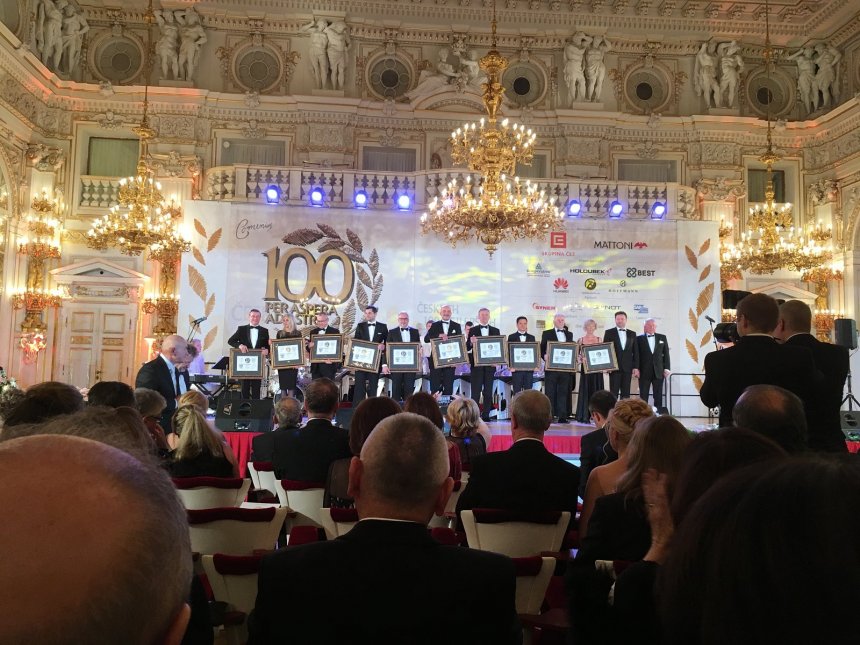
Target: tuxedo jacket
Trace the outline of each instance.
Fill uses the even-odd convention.
[[[625,330],[626,336],[626,343],[624,349],[621,348],[620,337],[617,327],[613,327],[606,330],[603,338],[603,342],[613,342],[619,366],[619,370],[623,372],[631,372],[638,362],[638,357],[635,332],[629,329]]]
[[[642,375],[658,379],[663,379],[663,371],[670,369],[670,363],[669,348],[666,336],[655,332],[654,336],[655,346],[653,354],[649,345],[647,336],[643,334],[636,337],[635,354],[637,359],[634,368],[639,369]]]
[[[521,334],[518,331],[508,335],[507,340],[509,342],[535,342],[536,340],[535,336],[529,333]],[[524,335],[526,339],[525,341],[520,341],[520,335]]]
[[[166,434],[172,432],[171,418],[177,406],[176,401],[177,395],[174,381],[171,376],[171,372],[164,359],[159,355],[154,359],[142,365],[135,378],[135,387],[146,388],[159,392],[165,399],[167,405],[162,414],[160,422]],[[184,382],[184,390],[188,391],[190,384],[189,376],[186,370],[179,373]]]
[[[720,406],[719,426],[732,426],[732,412],[734,405],[746,387],[756,384],[767,384],[780,386],[794,393],[801,398],[808,415],[822,377],[816,369],[812,353],[808,348],[794,345],[780,345],[771,336],[743,336],[740,341],[732,347],[707,353],[704,361],[705,379],[700,391],[700,399],[707,407]]]
[[[275,436],[272,460],[275,474],[280,479],[286,479],[325,483],[330,463],[338,459],[348,458],[352,456],[349,446],[347,429],[335,427],[328,419],[310,419],[304,427],[291,429]]]
[[[847,348],[822,342],[810,334],[796,334],[783,343],[785,347],[805,347],[811,351],[817,369],[821,371],[823,376],[818,394],[812,402],[807,416],[808,422],[808,444],[811,449],[819,451],[846,452],[845,436],[841,429],[841,417],[840,412],[843,390],[849,369],[849,354]]]
[[[339,645],[343,643],[412,643],[420,645],[461,644],[511,645],[522,641],[515,605],[516,580],[513,562],[503,555],[459,547],[441,545],[430,536],[426,526],[417,523],[371,519],[360,521],[347,533],[333,540],[282,549],[262,558],[255,608],[248,618],[249,645],[279,644],[286,642]],[[452,580],[456,587],[457,601],[452,598]]]
[[[306,341],[306,346],[308,353],[310,350],[310,340],[312,336],[321,335],[338,335],[341,333],[339,329],[331,326],[327,326],[324,330],[320,330],[319,328],[315,327],[310,330],[308,337]],[[339,365],[341,361],[341,357],[337,357],[335,368]]]
[[[559,342],[554,327],[543,331],[541,338],[540,345],[541,357],[546,356],[547,350],[547,343],[554,341]],[[566,340],[565,342],[573,342],[573,336],[572,332],[565,330],[564,333]]]
[[[434,321],[424,337],[424,342],[430,342],[430,340],[441,337],[444,332],[442,324],[443,320]],[[449,326],[448,336],[462,335],[463,333],[460,324],[450,319]]]
[[[262,325],[258,326],[258,336],[256,344],[252,344],[250,333],[251,325],[240,325],[227,342],[230,347],[237,348],[241,345],[244,345],[250,349],[268,349],[269,345],[269,332],[267,328]]]
[[[388,330],[388,341],[394,343],[403,342],[420,343],[422,342],[419,330],[413,327],[407,327],[409,337],[409,341],[403,341],[399,325]]]
[[[371,342],[380,343],[386,343],[388,336],[388,329],[386,324],[376,321],[373,338],[369,338],[369,325],[367,321],[362,321],[357,326],[353,335],[355,339]],[[379,363],[379,371],[381,374],[382,365],[387,363],[387,358],[383,353]]]
[[[472,350],[472,344],[471,339],[477,336],[482,336],[480,324],[475,324],[469,331],[467,339],[467,350]],[[488,336],[497,336],[501,335],[500,330],[496,327],[491,325],[487,325],[488,329]]]
[[[474,508],[495,508],[512,510],[559,511],[571,511],[570,527],[574,529],[580,468],[550,453],[541,441],[524,439],[514,443],[508,450],[475,457],[472,461],[469,482],[458,499],[457,512]]]

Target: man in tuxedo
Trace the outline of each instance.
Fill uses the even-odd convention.
[[[773,335],[787,347],[804,347],[811,350],[816,367],[823,373],[820,391],[807,410],[808,444],[811,450],[826,452],[846,452],[845,436],[841,429],[841,416],[840,411],[844,386],[849,370],[849,356],[847,348],[837,345],[821,342],[811,334],[812,320],[812,312],[808,305],[798,300],[788,300],[780,306],[779,320]]]
[[[507,645],[522,642],[515,606],[515,572],[511,559],[499,554],[438,544],[430,535],[426,527],[433,514],[442,514],[453,487],[444,436],[429,420],[416,414],[402,413],[384,419],[369,436],[358,457],[353,457],[349,468],[349,494],[353,497],[360,520],[349,532],[333,540],[282,549],[262,558],[255,608],[248,618],[249,645],[281,644],[287,632],[292,642],[317,644],[418,642],[423,643],[488,643]],[[456,580],[457,595],[469,602],[448,602],[440,615],[440,601],[450,596],[452,575]]]
[[[808,416],[823,377],[816,368],[812,353],[808,348],[792,345],[779,345],[772,335],[779,319],[779,308],[776,300],[765,294],[758,293],[746,296],[738,302],[736,318],[740,341],[732,347],[707,353],[704,361],[705,379],[700,391],[700,399],[708,407],[720,406],[719,426],[732,426],[732,409],[744,389],[750,385],[761,384],[778,385],[796,394],[803,402]]]
[[[592,422],[597,426],[595,430],[582,436],[580,446],[580,473],[579,496],[584,500],[587,481],[590,473],[594,468],[617,460],[618,455],[609,442],[606,427],[609,413],[617,401],[616,396],[607,390],[598,390],[592,394],[588,402],[588,407]]]
[[[660,414],[669,413],[663,402],[663,389],[664,379],[668,378],[671,373],[670,368],[670,358],[668,342],[665,335],[656,333],[656,320],[650,317],[644,324],[644,334],[637,336],[634,355],[637,359],[631,374],[639,379],[639,396],[644,401],[648,401],[649,391],[653,388],[653,404]]]
[[[177,366],[185,363],[189,360],[187,348],[187,342],[182,336],[176,335],[166,336],[162,342],[159,356],[143,365],[136,376],[135,388],[146,388],[159,392],[164,398],[167,404],[162,413],[160,423],[166,435],[172,431],[171,419],[176,407],[176,399],[188,390],[190,385],[187,371],[180,371]]]
[[[462,335],[462,330],[460,324],[451,320],[452,308],[448,305],[443,305],[440,310],[441,319],[432,323],[424,337],[424,342],[428,343],[433,339],[447,340],[452,337]],[[436,367],[430,354],[430,377],[431,393],[440,392],[444,395],[451,395],[453,391],[453,385],[455,373],[455,367]]]
[[[357,406],[364,398],[377,396],[379,376],[382,372],[386,362],[385,353],[385,346],[388,336],[388,330],[387,325],[376,321],[378,307],[371,305],[364,310],[365,320],[357,325],[354,334],[354,338],[359,340],[377,343],[380,354],[380,369],[375,373],[355,369],[354,380],[353,408]]]
[[[569,424],[571,394],[575,384],[575,377],[574,372],[545,369],[544,388],[546,395],[551,402],[553,416],[557,417],[558,423]],[[541,354],[545,363],[547,362],[547,345],[549,341],[573,342],[572,333],[565,328],[565,316],[557,313],[554,317],[554,325],[552,329],[547,329],[542,333],[541,344]]]
[[[320,363],[315,362],[311,364],[311,373],[312,379],[325,378],[334,380],[337,373],[341,365],[340,360],[333,360]],[[315,316],[316,328],[311,331],[308,338],[308,351],[313,343],[314,336],[319,335],[336,335],[340,334],[340,330],[329,325],[329,313],[320,313]]]
[[[629,398],[633,371],[638,361],[636,342],[636,335],[634,331],[626,329],[627,319],[627,313],[620,311],[615,314],[615,327],[606,330],[602,342],[613,342],[616,356],[618,361],[619,369],[609,373],[610,391],[618,398]]]
[[[305,391],[305,404],[308,420],[303,428],[295,428],[275,436],[272,460],[275,474],[280,479],[286,479],[321,483],[325,482],[331,461],[351,457],[347,430],[334,426],[331,420],[335,417],[339,403],[339,388],[332,380],[322,377],[312,381]]]
[[[500,332],[498,328],[489,324],[490,312],[488,308],[481,308],[478,312],[478,324],[473,326],[468,333],[467,349],[472,350],[473,364],[470,377],[471,391],[471,398],[478,404],[481,411],[481,417],[485,422],[490,420],[490,412],[493,407],[492,397],[496,366],[474,366],[474,359],[477,351],[472,347],[472,338],[479,336],[499,336]],[[483,400],[483,406],[480,405]]]
[[[526,511],[567,511],[571,512],[570,527],[574,529],[579,479],[579,468],[549,452],[543,443],[544,433],[550,424],[552,416],[550,400],[538,390],[526,390],[513,397],[510,410],[513,445],[506,451],[494,452],[474,458],[468,484],[458,499],[456,512],[476,508],[493,508]]]
[[[251,309],[248,314],[249,324],[239,326],[227,342],[230,347],[237,348],[244,354],[250,349],[261,349],[264,356],[268,356],[269,346],[269,333],[266,327],[260,326],[261,312],[257,309]],[[261,379],[243,379],[241,392],[242,398],[260,399]]]
[[[273,421],[278,427],[271,432],[263,432],[252,439],[252,449],[250,461],[273,461],[275,438],[287,433],[291,430],[300,427],[303,414],[302,405],[295,397],[283,396],[274,404]]]
[[[512,396],[521,391],[532,388],[533,384],[533,370],[519,370],[511,369],[512,379],[511,383],[512,391]],[[511,334],[507,338],[508,342],[535,342],[535,336],[528,332],[528,319],[524,316],[519,316],[516,320],[517,331]]]
[[[391,391],[391,397],[397,401],[403,401],[414,392],[414,386],[417,372],[412,372],[390,371]],[[407,312],[401,311],[397,315],[398,323],[398,328],[390,330],[389,335],[389,341],[395,343],[399,342],[412,343],[421,343],[420,332],[415,328],[409,326],[409,316]]]

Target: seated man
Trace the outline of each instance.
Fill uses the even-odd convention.
[[[519,643],[521,637],[515,607],[515,572],[511,561],[503,555],[440,545],[429,534],[426,525],[434,513],[442,513],[453,488],[444,436],[429,420],[414,414],[402,413],[383,419],[369,436],[358,457],[351,459],[349,494],[354,497],[360,522],[346,534],[334,540],[283,549],[262,559],[255,610],[249,617],[249,645],[286,642],[324,644],[356,643],[497,644]],[[453,587],[461,601],[451,601]]]
[[[606,427],[609,412],[614,406],[617,400],[614,394],[607,390],[598,390],[589,398],[588,407],[592,419],[597,429],[581,437],[580,452],[580,475],[579,496],[584,499],[587,481],[590,473],[594,468],[617,460],[618,455],[609,442]]]
[[[274,408],[273,421],[277,424],[277,428],[271,432],[263,432],[252,439],[252,449],[250,461],[272,461],[274,453],[274,445],[276,437],[288,433],[291,429],[300,428],[302,419],[302,407],[300,402],[293,397],[284,396],[275,403]]]
[[[746,388],[737,401],[732,412],[734,425],[740,428],[744,428],[765,436],[779,445],[790,454],[803,453],[807,451],[807,428],[803,403],[797,396],[785,389],[774,385],[753,385]]]
[[[579,468],[549,452],[543,444],[544,431],[550,426],[552,415],[550,400],[538,390],[526,390],[514,396],[511,403],[511,430],[514,443],[507,451],[490,453],[473,459],[469,482],[458,499],[457,512],[474,508],[493,508],[528,511],[539,510],[571,512],[569,528],[575,528],[575,516],[578,498]]]
[[[275,473],[278,478],[303,481],[325,483],[330,462],[352,456],[349,446],[347,430],[333,426],[332,421],[337,411],[339,402],[339,388],[332,380],[322,377],[312,381],[305,392],[305,406],[309,420],[304,427],[292,429],[274,437],[274,448],[272,458]]]

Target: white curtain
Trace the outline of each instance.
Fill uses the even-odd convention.
[[[368,171],[387,172],[414,172],[416,169],[416,151],[413,149],[405,149],[374,147],[364,147],[362,150],[362,170]]]
[[[222,144],[220,165],[244,164],[281,167],[286,165],[285,150],[285,143],[281,141],[265,141],[234,139],[227,139]]]
[[[94,137],[89,139],[88,164],[87,175],[110,177],[124,177],[136,175],[136,167],[139,156],[139,141],[135,139],[119,139]]]
[[[677,177],[676,162],[669,160],[627,160],[625,159],[618,162],[618,181],[624,181],[666,183],[677,181]]]

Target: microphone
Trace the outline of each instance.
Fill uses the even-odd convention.
[[[707,315],[705,315],[706,320],[707,320],[712,324],[714,324],[716,321],[711,317]]]
[[[198,325],[202,322],[207,320],[209,316],[203,316],[192,321],[193,326],[194,325]]]

